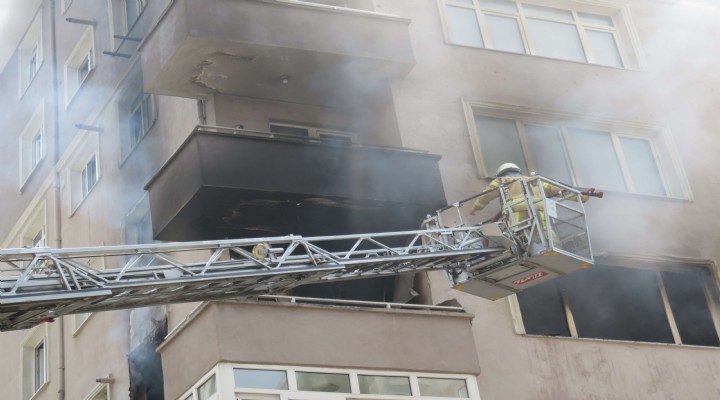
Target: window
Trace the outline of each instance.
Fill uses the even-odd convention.
[[[120,93],[118,103],[118,109],[120,130],[121,150],[121,160],[125,160],[137,145],[151,129],[157,119],[154,104],[154,97],[143,92],[143,85],[142,72],[137,64],[132,70],[129,80],[124,90]]]
[[[88,78],[91,72],[95,67],[94,32],[93,27],[88,27],[80,39],[78,43],[70,55],[64,67],[65,75],[65,91],[66,107],[68,106],[82,85]]]
[[[337,142],[349,143],[354,141],[354,134],[348,132],[307,126],[294,124],[277,123],[271,122],[270,125],[270,132],[287,136],[291,136]]]
[[[85,399],[88,400],[110,400],[110,393],[109,384],[101,384],[92,391]]]
[[[23,400],[28,400],[32,397],[39,391],[44,388],[49,380],[47,365],[47,325],[43,324],[32,329],[23,341],[22,346],[22,364],[21,391]]]
[[[32,174],[38,167],[45,156],[45,144],[44,107],[44,103],[41,102],[20,135],[20,151],[19,155],[20,165],[20,188],[22,190]]]
[[[198,389],[198,400],[208,400],[212,398],[217,392],[216,376],[214,373],[210,378],[203,383]]]
[[[303,391],[326,392],[331,392],[350,393],[350,379],[348,374],[336,374],[309,372],[296,372],[298,390]]]
[[[470,124],[471,140],[481,176],[492,176],[497,167],[504,162],[514,162],[525,171],[530,171],[562,181],[574,186],[595,187],[605,190],[675,198],[689,198],[689,189],[682,177],[669,134],[656,127],[612,121],[597,120],[589,117],[514,107],[466,102],[466,111]]]
[[[62,5],[61,9],[63,14],[69,9],[73,2],[73,0],[62,0]]]
[[[409,377],[401,376],[386,376],[364,375],[358,375],[358,380],[360,388],[360,392],[364,394],[404,395],[408,396],[412,394]]]
[[[589,4],[584,6],[575,2],[554,2],[566,7],[557,8],[532,4],[524,2],[503,0],[441,0],[446,24],[447,38],[450,43],[517,53],[623,68],[629,63],[636,65],[637,61],[631,52],[624,51],[623,47],[629,47],[630,35],[626,26],[620,24],[624,19],[620,10]]]
[[[448,398],[479,399],[475,377],[466,375],[436,374],[427,374],[419,372],[379,371],[319,368],[220,364],[216,373],[218,377],[230,376],[228,369],[232,369],[235,386],[234,393],[225,393],[221,395],[242,400],[265,400],[331,398],[337,400],[348,400],[374,397],[383,398],[390,396],[412,400],[419,400],[423,397],[443,397]],[[192,397],[192,390],[179,398],[185,400]],[[197,385],[197,394],[203,383]]]
[[[142,14],[147,5],[147,0],[109,0],[109,14],[111,39],[117,49],[127,42],[122,39],[117,37],[130,36],[134,27]]]
[[[442,397],[465,398],[469,397],[465,380],[457,379],[427,378],[418,378],[418,383],[420,388],[420,392],[422,396]]]
[[[70,151],[67,161],[60,162],[62,164],[69,163],[67,169],[69,185],[68,186],[70,200],[69,205],[71,215],[78,208],[89,195],[102,177],[98,150],[99,142],[97,133],[89,133],[86,131],[81,131],[81,135],[84,135],[83,140],[79,141],[77,146]]]
[[[22,235],[22,246],[27,248],[38,247],[42,247],[46,246],[46,237],[45,208],[43,206],[34,213],[29,222]]]
[[[260,370],[256,369],[249,369],[233,368],[235,386],[240,387],[256,389],[266,389],[287,390],[288,386],[287,373],[284,371]]]
[[[31,24],[25,36],[20,43],[18,49],[19,91],[19,95],[22,96],[31,84],[38,72],[42,64],[43,59],[42,48],[42,12],[39,12]]]
[[[82,186],[81,185],[82,194],[82,198],[86,197],[89,192],[95,185],[97,181],[97,164],[96,157],[97,156],[93,155],[81,172]]]
[[[659,264],[640,260],[623,259],[615,260],[611,259],[604,263],[599,263],[588,269],[528,289],[518,294],[517,298],[525,333],[535,335],[558,336],[680,344],[719,347],[720,342],[718,338],[717,301],[717,292],[708,267],[666,263]]]

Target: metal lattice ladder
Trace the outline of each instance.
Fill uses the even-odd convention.
[[[0,330],[25,329],[64,315],[175,303],[279,294],[303,284],[387,276],[437,270],[446,271],[453,286],[459,289],[469,288],[469,281],[489,286],[492,290],[467,291],[484,297],[495,298],[514,293],[522,289],[509,287],[498,275],[514,277],[543,265],[533,261],[549,252],[563,252],[576,264],[593,262],[553,246],[554,233],[540,236],[547,238],[541,244],[545,252],[529,249],[528,238],[541,230],[540,213],[531,214],[534,222],[519,230],[510,229],[502,222],[469,223],[462,217],[467,200],[441,210],[423,222],[424,230],[316,237],[287,236],[266,238],[62,249],[40,248],[0,250]],[[448,223],[447,210],[457,213],[459,220]],[[557,275],[567,273],[546,266],[545,270]],[[99,262],[109,267],[104,269],[91,267]],[[532,191],[528,191],[528,202],[535,202]],[[557,220],[546,224],[556,230]],[[581,231],[587,233],[583,217]]]

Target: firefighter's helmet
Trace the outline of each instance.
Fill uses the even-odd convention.
[[[498,177],[505,175],[511,172],[520,173],[521,173],[521,169],[516,164],[512,163],[504,163],[498,167],[496,175]]]

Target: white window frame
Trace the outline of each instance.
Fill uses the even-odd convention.
[[[148,0],[107,0],[109,24],[110,40],[116,50],[120,48],[122,44],[128,42],[121,39],[114,37],[116,36],[130,36],[134,28],[137,24],[148,5]],[[137,14],[132,25],[128,25],[127,4],[128,1],[132,1],[136,2]]]
[[[339,130],[330,129],[301,124],[277,122],[271,121],[269,124],[271,130],[273,125],[274,126],[304,129],[308,130],[308,139],[317,140],[323,140],[322,135],[342,138],[347,138],[352,143],[356,143],[356,137],[355,133]]]
[[[95,400],[97,396],[104,393],[106,400],[112,400],[111,397],[110,385],[107,383],[97,385],[87,396],[85,396],[84,400]]]
[[[48,386],[51,378],[50,370],[48,369],[49,351],[48,331],[47,324],[42,324],[30,330],[23,340],[21,347],[21,367],[20,392],[23,400],[29,400],[33,398],[40,392]],[[43,376],[42,382],[37,382],[36,374],[38,370],[36,363],[36,350],[41,343],[44,347],[44,358],[42,368]]]
[[[42,19],[42,9],[40,9],[33,21],[30,25],[27,32],[17,48],[18,56],[18,61],[19,97],[22,98],[36,77],[43,63]],[[33,57],[35,59],[33,68],[29,68]]]
[[[28,122],[21,132],[19,140],[19,160],[20,164],[19,173],[19,190],[22,192],[25,186],[39,166],[45,157],[46,142],[45,125],[44,100],[40,104],[36,109]],[[36,159],[35,149],[35,139],[39,133],[40,137],[40,151],[39,158]]]
[[[603,265],[626,268],[649,270],[655,272],[665,312],[675,345],[689,346],[706,348],[705,346],[689,345],[683,344],[670,304],[661,273],[666,272],[682,272],[689,267],[699,267],[708,269],[711,277],[710,282],[705,282],[704,293],[718,337],[720,337],[720,300],[717,299],[720,286],[720,279],[717,274],[718,268],[713,262],[690,260],[683,263],[676,260],[665,261],[665,260],[639,256],[623,255],[621,256],[607,256],[602,261]],[[517,295],[511,295],[508,299],[515,332],[520,335],[527,335],[525,328]],[[563,295],[562,305],[570,334],[570,338],[586,340],[609,340],[622,342],[622,340],[589,338],[579,336],[568,300]],[[652,342],[641,342],[649,344],[667,344]],[[568,338],[563,336],[559,338]]]
[[[66,177],[68,183],[69,213],[72,218],[74,214],[95,189],[98,185],[102,178],[102,160],[99,149],[99,138],[97,133],[82,131],[83,141],[73,151],[68,161]],[[95,181],[93,185],[88,187],[83,181],[83,175],[87,173],[87,167],[94,157],[95,161]],[[64,160],[60,164],[65,164]]]
[[[259,400],[359,400],[447,400],[457,398],[420,396],[418,378],[436,378],[464,380],[468,393],[468,397],[459,399],[480,400],[479,392],[476,377],[472,375],[410,372],[379,370],[327,368],[254,364],[221,363],[207,373],[193,385],[191,389],[179,396],[177,400],[198,399],[197,388],[215,373],[219,398],[247,398]],[[288,381],[288,390],[276,390],[234,387],[234,368],[253,369],[286,372]],[[297,391],[297,385],[296,372],[308,372],[338,374],[344,374],[349,376],[351,393],[338,393],[303,391]],[[357,375],[395,376],[409,378],[412,394],[407,396],[397,395],[387,395],[361,394]]]
[[[88,26],[68,58],[64,66],[65,98],[66,109],[69,108],[73,100],[80,91],[84,84],[92,74],[96,66],[95,59],[96,55],[94,33],[94,27]],[[82,73],[84,66],[87,66],[87,72]]]
[[[638,36],[631,21],[629,7],[610,2],[582,0],[578,1],[560,0],[547,0],[542,2],[535,0],[524,1],[507,0],[516,4],[517,11],[513,12],[484,8],[474,0],[472,5],[465,4],[457,0],[438,0],[439,7],[445,40],[447,44],[491,50],[579,63],[595,65],[609,68],[634,69],[644,67],[645,61],[640,49]],[[541,17],[533,16],[530,18],[571,25],[576,27],[586,60],[585,62],[536,55],[533,39],[529,34],[527,19],[523,4],[534,5],[572,12],[573,21],[559,20],[548,17]],[[447,6],[469,9],[475,10],[480,31],[485,47],[477,47],[454,43],[450,33],[450,23],[447,14]],[[493,48],[492,39],[490,29],[485,21],[485,15],[491,15],[515,19],[518,25],[525,52],[521,53],[510,52]],[[622,63],[622,67],[609,66],[597,63],[586,35],[587,30],[600,31],[612,34]],[[611,18],[614,26],[596,25],[581,21],[577,13],[584,13],[600,15]]]
[[[158,118],[157,108],[155,96],[144,92],[142,73],[139,65],[135,65],[131,70],[124,84],[124,88],[118,93],[116,102],[118,110],[118,115],[120,147],[120,158],[119,165],[122,166],[125,162],[153,128]],[[141,130],[139,136],[135,137],[131,124],[131,120],[136,113],[140,113],[140,118]],[[139,102],[137,100],[142,97]]]
[[[44,204],[35,211],[29,219],[21,234],[22,247],[43,247],[47,246],[47,218],[45,205]],[[36,243],[38,238],[40,238],[40,243]]]
[[[64,14],[66,13],[72,4],[73,2],[73,0],[62,0],[61,9],[61,13]]]
[[[673,141],[669,130],[657,126],[625,121],[606,119],[572,113],[568,113],[496,103],[462,99],[471,144],[479,177],[484,178],[494,177],[494,171],[490,171],[485,165],[481,143],[478,137],[475,116],[483,116],[511,120],[515,121],[519,139],[528,169],[528,173],[536,170],[525,134],[524,124],[534,124],[554,127],[559,129],[568,168],[572,181],[567,183],[576,186],[587,187],[592,186],[593,182],[582,182],[577,173],[578,169],[574,163],[572,154],[567,144],[567,128],[598,130],[610,135],[627,190],[619,193],[661,198],[692,200],[692,194]],[[666,196],[637,193],[634,188],[632,178],[619,141],[623,137],[646,140],[650,143],[661,180],[666,193]],[[680,193],[670,193],[667,178],[669,170],[673,171],[677,178]],[[658,156],[658,146],[662,147],[668,159],[661,162]]]

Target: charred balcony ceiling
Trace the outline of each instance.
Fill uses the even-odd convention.
[[[427,214],[446,204],[438,163],[439,156],[410,150],[359,146],[351,144],[331,143],[266,135],[246,135],[210,132],[197,128],[148,184],[154,238],[161,240],[179,241],[270,236],[297,234],[307,236],[417,229]]]
[[[390,80],[403,78],[415,64],[409,36],[408,19],[368,11],[333,7],[327,5],[276,0],[174,0],[141,46],[141,58],[146,92],[192,98],[201,98],[218,93],[257,98],[325,105],[340,104],[346,101],[372,95],[380,87],[386,87]]]

